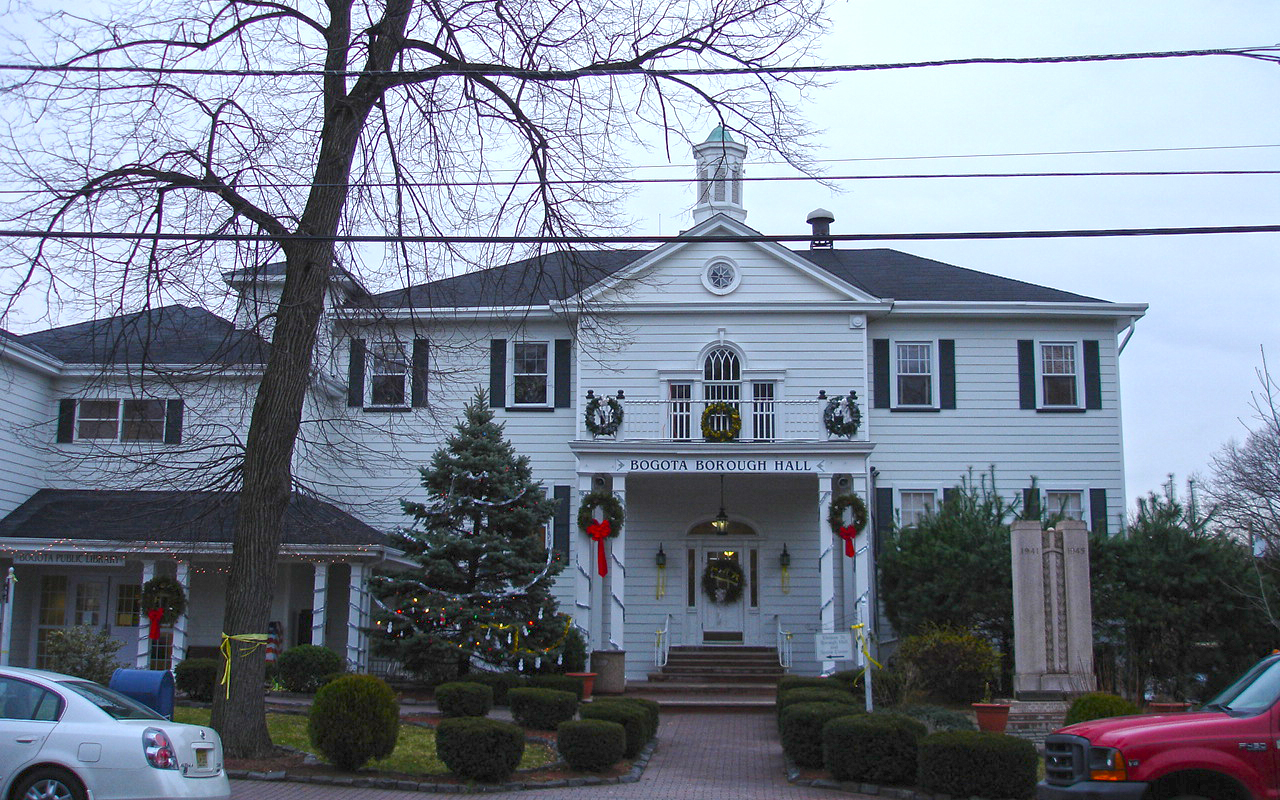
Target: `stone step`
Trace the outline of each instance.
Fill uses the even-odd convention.
[[[775,694],[775,686],[770,683],[756,683],[727,681],[713,682],[699,679],[693,680],[665,680],[660,677],[656,681],[652,674],[647,682],[633,682],[628,684],[628,695],[633,692],[659,694],[669,697],[674,694],[692,694],[718,697],[722,699],[743,696],[766,698],[772,704]]]
[[[781,676],[785,674],[785,670],[777,664],[687,664],[679,663],[673,664],[669,662],[661,671],[668,674],[679,673],[698,673],[715,674],[736,673]]]
[[[760,646],[728,645],[674,645],[669,648],[669,653],[673,654],[680,653],[699,653],[703,652],[726,653],[769,653],[776,654],[776,647]]]
[[[680,673],[653,672],[648,674],[648,681],[653,682],[697,682],[720,685],[727,683],[747,684],[766,687],[770,692],[774,692],[778,676],[772,675],[733,673],[706,673],[702,672]]]

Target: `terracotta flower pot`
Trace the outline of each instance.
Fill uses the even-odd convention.
[[[972,703],[971,706],[975,712],[979,729],[986,732],[1003,733],[1007,725],[1010,708],[1009,704],[997,703]]]
[[[591,700],[594,683],[597,673],[591,672],[575,672],[573,673],[564,673],[569,677],[578,677],[582,679],[583,683],[583,688],[582,701]]]

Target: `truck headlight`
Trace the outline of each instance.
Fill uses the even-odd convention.
[[[1100,747],[1091,747],[1089,753],[1089,763],[1090,779],[1096,781],[1123,781],[1127,780],[1125,761],[1121,753],[1116,748]]]

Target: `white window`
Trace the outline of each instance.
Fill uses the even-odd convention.
[[[1082,491],[1072,491],[1050,490],[1046,492],[1046,513],[1051,516],[1060,515],[1065,519],[1078,520],[1084,520],[1083,495]]]
[[[900,524],[904,527],[916,524],[925,516],[933,512],[935,508],[936,498],[935,492],[928,490],[902,490],[900,494]]]
[[[368,350],[368,374],[366,403],[370,407],[403,407],[408,405],[407,381],[409,374],[409,360],[402,345],[397,342],[372,342]]]
[[[933,385],[933,342],[897,342],[895,364],[896,372],[896,406],[906,406],[932,407],[935,403]]]
[[[1041,402],[1044,407],[1079,407],[1079,374],[1076,343],[1066,342],[1046,342],[1040,344]]]
[[[734,262],[722,257],[718,257],[706,263],[701,276],[702,283],[707,290],[717,295],[726,295],[734,291],[741,284],[741,271]]]
[[[757,440],[769,440],[775,438],[775,384],[770,381],[753,381],[752,386],[752,436]]]
[[[166,401],[154,399],[98,399],[77,401],[76,438],[82,440],[134,441],[163,441],[164,435]]]
[[[512,373],[513,399],[514,405],[530,405],[545,406],[550,404],[549,387],[550,367],[549,344],[545,342],[517,342],[513,344]]]
[[[671,438],[677,440],[687,440],[691,438],[692,411],[692,383],[684,382],[670,382],[669,387],[669,396],[671,415]]]

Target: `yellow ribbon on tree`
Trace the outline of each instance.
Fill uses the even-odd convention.
[[[226,687],[225,696],[229,699],[231,673],[232,641],[243,643],[239,653],[239,657],[246,657],[257,649],[266,645],[268,641],[268,634],[245,634],[229,635],[223,632],[220,647],[220,651],[224,661],[224,668],[222,677],[219,683]]]

